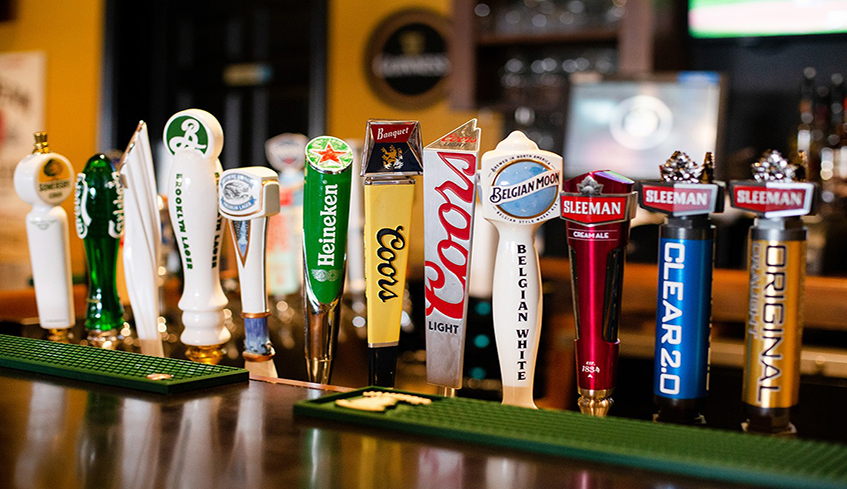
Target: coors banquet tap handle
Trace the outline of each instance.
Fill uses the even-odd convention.
[[[654,368],[654,401],[659,409],[656,421],[688,424],[705,422],[700,413],[708,393],[709,357],[709,339],[711,327],[711,295],[715,229],[709,217],[710,213],[723,211],[724,189],[722,182],[713,182],[713,163],[711,153],[707,153],[703,165],[697,164],[685,154],[677,151],[660,168],[662,180],[641,182],[638,186],[640,204],[644,209],[665,214],[668,220],[660,226],[660,238],[658,260],[658,284]]]
[[[629,232],[629,224],[636,211],[636,194],[632,190],[635,182],[612,171],[593,171],[563,182],[561,198],[561,216],[566,222],[576,327],[575,350],[579,398],[578,404],[582,413],[597,416],[605,416],[613,403],[611,396],[615,386],[619,343],[618,333],[625,253]]]
[[[805,181],[805,166],[789,164],[777,151],[768,151],[753,166],[754,181],[733,181],[729,184],[732,207],[757,214],[755,224],[750,228],[748,240],[749,302],[745,338],[746,345],[742,396],[747,421],[743,425],[745,430],[770,434],[790,434],[796,431],[790,420],[790,410],[798,403],[803,320],[802,301],[805,275],[807,230],[800,217],[814,212],[818,197],[818,185]]]
[[[541,278],[534,235],[542,222],[558,217],[558,199],[562,161],[561,156],[540,149],[520,131],[514,131],[493,150],[483,154],[479,180],[483,217],[497,227],[499,238],[496,255],[492,296],[494,329],[502,378],[503,404],[535,408],[533,397],[533,383],[540,336],[542,311]]]
[[[367,125],[362,170],[364,180],[365,222],[365,255],[368,339],[369,355],[369,384],[393,388],[394,382],[408,258],[412,207],[415,181],[413,175],[422,174],[421,135],[419,121],[370,120]]]
[[[189,109],[173,114],[164,128],[164,144],[173,157],[168,184],[168,198],[169,214],[182,260],[184,287],[178,306],[183,311],[182,318],[184,329],[180,339],[186,346],[186,357],[193,361],[216,364],[223,358],[223,345],[232,337],[224,325],[224,309],[227,303],[220,281],[219,267],[222,229],[222,219],[218,209],[218,181],[222,170],[218,158],[223,148],[223,133],[219,123],[210,113],[197,109]]]
[[[425,270],[427,381],[438,386],[442,394],[451,396],[462,387],[464,350],[468,301],[468,292],[476,195],[476,176],[481,130],[476,127],[476,119],[472,119],[424,148],[424,206]]]
[[[118,296],[116,276],[118,250],[123,229],[123,190],[118,173],[113,164],[105,155],[98,154],[89,159],[76,181],[75,198],[76,229],[79,237],[83,240],[87,259],[89,278],[88,303],[85,326],[88,344],[104,348],[114,349],[117,345],[118,333],[123,324],[123,308]]]
[[[279,212],[279,188],[277,172],[265,167],[249,167],[224,171],[219,183],[220,213],[228,219],[239,273],[245,338],[243,356],[247,370],[257,375],[276,378],[277,374],[273,361],[274,350],[269,337],[268,318],[265,256],[268,217]]]
[[[72,287],[67,214],[61,205],[73,192],[72,176],[74,168],[64,156],[49,151],[46,132],[35,133],[35,148],[32,154],[26,156],[17,165],[14,172],[14,184],[16,192],[21,199],[34,207],[26,216],[26,229],[40,326],[50,332],[50,339],[67,343],[69,330],[75,323],[75,318]]]
[[[340,324],[340,315],[345,275],[347,228],[349,217],[353,157],[350,147],[342,140],[328,136],[321,136],[311,140],[306,147],[306,166],[303,209],[305,306],[306,310],[305,351],[309,381],[325,384],[329,383]]]

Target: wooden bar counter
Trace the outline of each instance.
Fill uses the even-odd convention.
[[[154,488],[163,487],[196,488],[296,488],[524,488],[668,488],[744,487],[730,484],[450,441],[432,437],[420,437],[292,416],[292,404],[302,399],[317,397],[340,388],[258,377],[242,384],[166,396],[0,369],[0,487],[43,488]]]

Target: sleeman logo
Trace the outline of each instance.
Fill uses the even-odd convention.
[[[208,150],[208,131],[201,121],[188,115],[175,118],[167,128],[166,135],[167,145],[169,150],[172,154],[182,149],[195,149],[205,154]]]

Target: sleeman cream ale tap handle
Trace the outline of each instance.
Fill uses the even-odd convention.
[[[364,180],[365,222],[365,255],[369,365],[369,384],[393,388],[394,381],[408,259],[412,208],[415,181],[413,176],[423,173],[422,164],[420,123],[416,121],[370,120],[367,125],[362,170]]]

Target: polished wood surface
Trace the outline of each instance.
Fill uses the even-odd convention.
[[[537,488],[564,487],[587,488],[687,488],[730,487],[734,485],[549,456],[544,456],[426,437],[414,436],[296,417],[291,412],[295,401],[317,397],[335,388],[304,383],[255,379],[247,383],[170,396],[157,395],[0,369],[0,483],[0,487],[52,488],[141,488],[180,487],[191,488],[234,487],[255,488],[333,487],[348,488]]]

